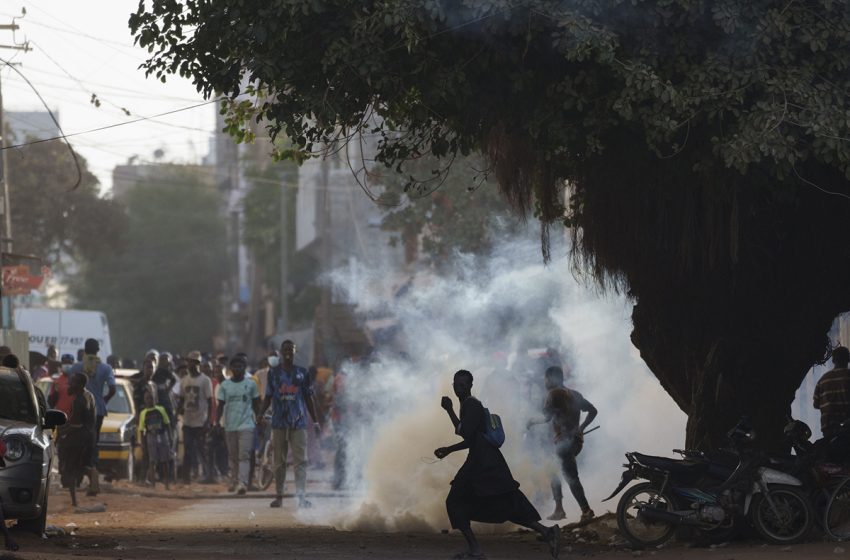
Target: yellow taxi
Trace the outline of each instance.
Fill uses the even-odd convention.
[[[116,375],[116,393],[107,404],[108,413],[103,422],[98,445],[98,470],[108,478],[132,480],[137,459],[136,454],[142,451],[138,448],[134,451],[134,444],[136,437],[136,414],[133,396],[133,382],[125,372],[138,373],[132,370],[117,370]]]

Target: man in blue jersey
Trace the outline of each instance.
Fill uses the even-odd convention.
[[[283,491],[286,474],[286,463],[288,452],[292,451],[298,507],[305,508],[312,506],[305,496],[306,485],[307,437],[308,413],[316,428],[317,434],[321,429],[316,411],[312,382],[306,369],[294,364],[295,344],[290,340],[284,340],[280,347],[281,360],[280,364],[269,369],[265,390],[265,398],[259,415],[260,419],[271,404],[272,408],[272,444],[274,452],[274,470],[276,489],[276,496],[269,506],[274,509],[282,506]]]

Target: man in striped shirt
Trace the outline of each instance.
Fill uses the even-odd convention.
[[[821,411],[821,427],[825,438],[831,438],[836,435],[841,423],[846,420],[850,419],[850,370],[848,366],[850,362],[850,349],[840,346],[834,349],[832,353],[832,360],[835,368],[823,375],[815,387],[813,406]]]

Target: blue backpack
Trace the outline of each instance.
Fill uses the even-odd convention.
[[[503,444],[505,440],[505,431],[500,416],[496,414],[492,414],[488,408],[484,407],[484,417],[485,423],[483,436],[485,440],[496,448],[500,448]]]

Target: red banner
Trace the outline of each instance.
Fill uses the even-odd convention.
[[[29,295],[32,290],[39,290],[45,279],[49,274],[47,267],[42,267],[42,275],[34,275],[30,274],[30,268],[25,265],[18,265],[16,266],[4,266],[2,269],[2,289],[3,295]]]

